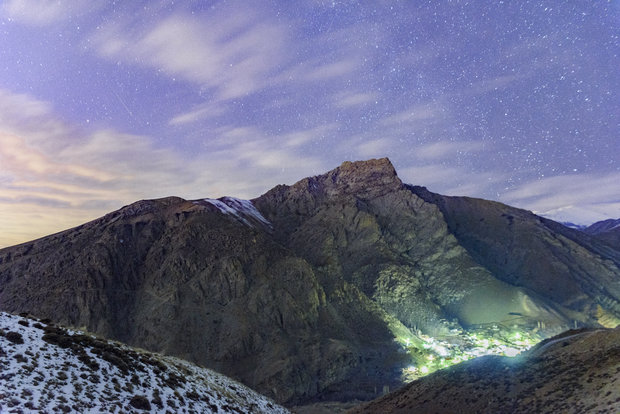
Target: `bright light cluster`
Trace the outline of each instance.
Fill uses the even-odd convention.
[[[474,358],[486,355],[499,355],[513,357],[537,343],[539,339],[536,335],[523,331],[517,331],[509,332],[493,327],[495,329],[480,330],[473,332],[461,332],[444,340],[440,340],[423,334],[419,334],[411,338],[400,338],[399,342],[404,346],[411,358],[412,363],[403,370],[403,377],[408,381],[414,380],[440,369]],[[421,342],[421,346],[415,346]]]

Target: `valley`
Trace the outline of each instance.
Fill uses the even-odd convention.
[[[526,351],[538,342],[571,329],[613,327],[620,322],[620,250],[611,241],[615,226],[604,227],[603,236],[569,228],[526,211],[488,200],[444,196],[402,182],[388,158],[345,163],[333,170],[289,185],[279,185],[252,201],[233,198],[187,200],[177,197],[138,201],[84,225],[0,251],[0,310],[15,314],[24,313],[154,352],[174,356],[224,374],[289,407],[310,405],[322,401],[367,401],[421,377],[478,357],[512,357]]]

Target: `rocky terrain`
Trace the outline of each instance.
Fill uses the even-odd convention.
[[[0,312],[0,413],[47,412],[81,413],[88,412],[133,413],[145,412],[194,413],[288,413],[289,411],[243,385],[222,375],[175,358],[163,356],[132,348],[85,333],[62,328],[31,317],[22,317]]]
[[[445,197],[402,183],[388,159],[346,163],[323,175],[307,178],[291,186],[280,185],[250,202],[229,197],[188,201],[176,197],[140,201],[80,227],[0,251],[0,310],[29,313],[150,350],[177,356],[226,374],[283,403],[290,405],[327,399],[338,400],[369,399],[431,371],[483,353],[513,354],[546,337],[577,326],[615,326],[620,316],[620,249],[587,234],[499,203],[460,197]]]
[[[519,357],[486,356],[450,367],[413,382],[390,394],[350,410],[348,414],[375,413],[395,414],[400,413],[559,413],[616,413],[620,411],[620,328],[614,329],[580,330],[568,331],[556,337],[544,341]]]

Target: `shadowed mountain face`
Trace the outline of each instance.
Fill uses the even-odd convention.
[[[554,309],[567,317],[574,311],[591,315],[597,304],[620,315],[620,285],[618,267],[620,257],[617,250],[605,246],[577,230],[569,229],[552,221],[536,216],[530,212],[514,208],[495,202],[465,197],[450,197],[433,194],[420,187],[412,187],[412,191],[440,208],[452,233],[475,260],[489,270],[499,279],[513,285],[521,286],[533,294],[541,296],[545,302],[562,305],[565,309]],[[576,316],[579,321],[588,322]]]
[[[620,409],[620,327],[612,330],[582,330],[570,331],[541,343],[526,353],[515,358],[496,356],[484,356],[427,376],[381,398],[348,411],[349,414],[375,413],[395,414],[416,413],[547,413],[578,412],[617,413]]]
[[[398,340],[418,332],[439,336],[485,324],[511,324],[546,335],[577,325],[613,324],[620,315],[620,253],[610,245],[527,212],[489,201],[440,196],[402,183],[388,159],[347,163],[323,175],[307,178],[291,186],[278,186],[251,202],[233,199],[187,201],[179,198],[140,201],[80,227],[0,251],[0,309],[15,312],[25,311],[69,325],[74,325],[134,345],[183,357],[233,377],[282,402],[292,403],[317,398],[370,398],[385,385],[401,384],[401,368],[410,362]]]
[[[584,229],[584,232],[591,234],[598,234],[605,233],[611,231],[616,231],[620,230],[620,219],[610,219],[606,220],[600,221],[591,225]]]
[[[610,219],[595,223],[588,227],[583,230],[585,233],[589,234],[615,248],[620,250],[620,219]]]

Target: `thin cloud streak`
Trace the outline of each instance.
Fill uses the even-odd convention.
[[[379,95],[375,93],[367,93],[361,92],[355,93],[347,91],[336,94],[333,98],[335,107],[344,108],[356,107],[375,102],[378,98]]]
[[[69,20],[77,15],[94,12],[102,6],[102,2],[98,0],[84,0],[60,1],[38,0],[6,0],[2,7],[2,11],[11,18],[35,26],[48,26],[60,22],[64,22]]]
[[[548,215],[558,219],[574,222],[578,224],[589,224],[594,221],[612,217],[620,217],[620,173],[603,174],[577,174],[549,177],[539,180],[535,180],[524,184],[502,196],[501,200],[506,203],[529,209],[541,215]]]

